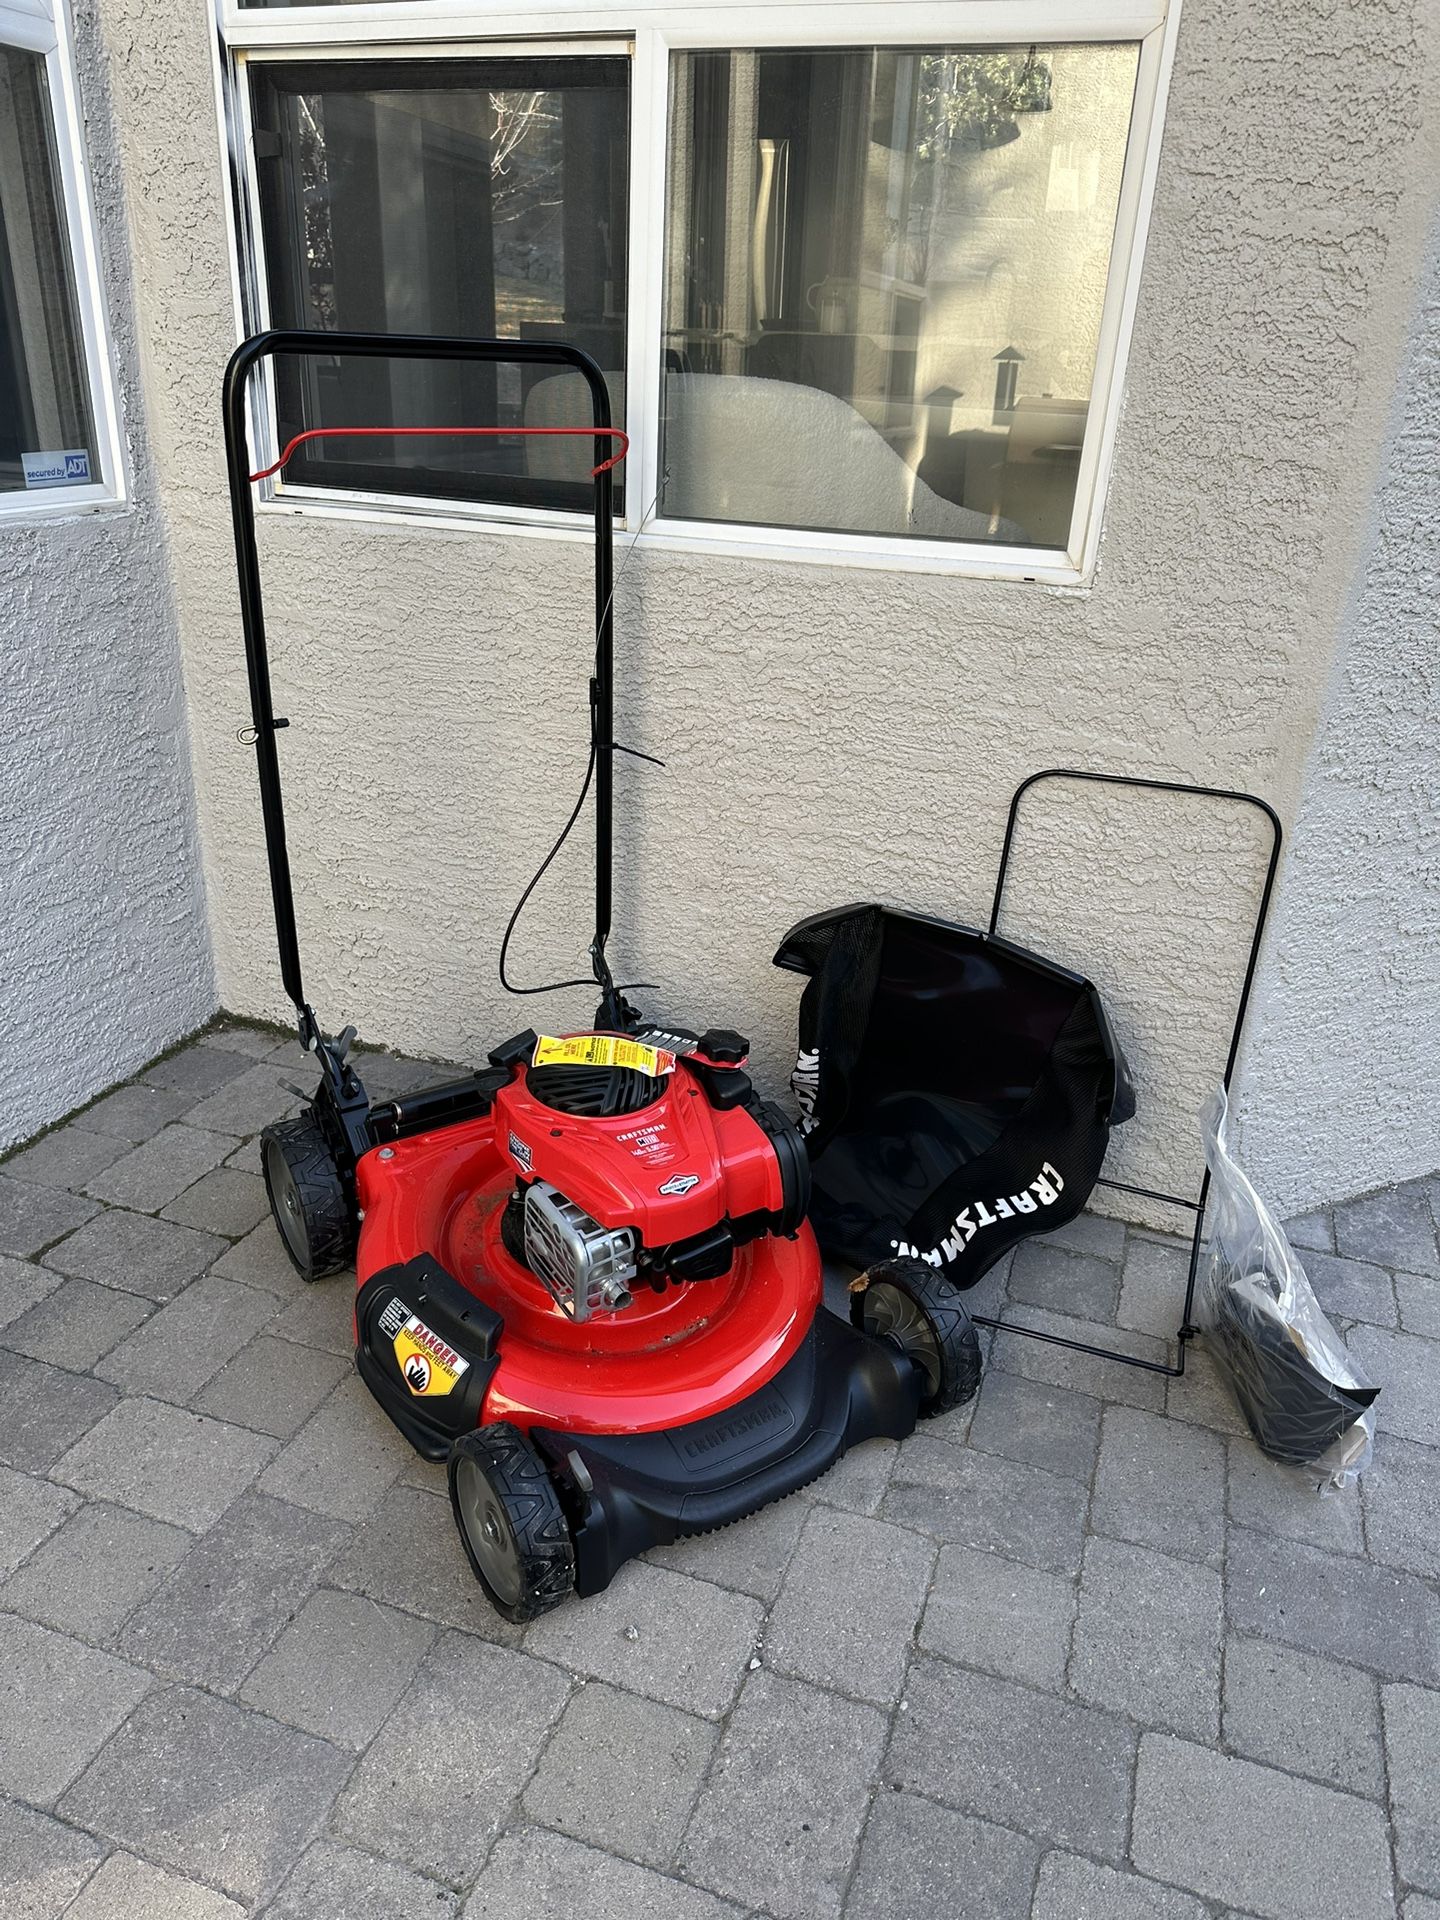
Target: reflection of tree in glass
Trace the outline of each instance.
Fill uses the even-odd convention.
[[[311,324],[323,329],[334,329],[338,325],[334,288],[333,240],[330,213],[330,192],[322,101],[319,95],[296,95],[298,165],[307,289]]]
[[[927,55],[922,58],[917,111],[917,154],[925,160],[946,159],[955,148],[982,148],[1003,145],[1019,137],[1018,114],[1049,110],[1051,103],[1051,71],[1031,47],[1026,54],[1008,51],[966,51]]]
[[[498,323],[502,331],[517,330],[520,319],[555,319],[556,292],[563,285],[563,236],[560,214],[563,197],[563,137],[561,99],[555,92],[538,90],[492,90],[488,97],[492,116],[490,174]]]

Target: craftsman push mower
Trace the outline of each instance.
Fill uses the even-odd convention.
[[[746,1070],[748,1042],[730,1029],[649,1028],[614,983],[606,950],[611,921],[613,472],[627,441],[611,424],[604,377],[584,353],[563,344],[274,331],[243,343],[226,371],[224,415],[253,724],[282,977],[321,1079],[303,1114],[264,1130],[262,1163],[274,1217],[291,1260],[306,1281],[356,1265],[356,1365],[380,1405],[422,1456],[448,1462],[453,1513],[473,1569],[497,1610],[514,1622],[604,1588],[626,1560],[651,1546],[726,1525],[815,1479],[858,1441],[908,1435],[917,1421],[971,1398],[980,1382],[979,1342],[956,1285],[931,1261],[889,1256],[852,1282],[845,1319],[824,1305],[821,1254],[810,1222],[810,1154],[797,1126],[757,1093]],[[595,927],[589,955],[599,1002],[592,1028],[546,1036],[528,1030],[497,1046],[479,1072],[396,1100],[371,1101],[352,1057],[353,1027],[329,1039],[303,995],[276,738],[264,623],[247,435],[248,381],[259,362],[278,354],[507,361],[581,374],[593,401],[589,427],[504,430],[582,433],[598,448],[593,468],[596,642],[590,689],[590,762],[596,821]]]

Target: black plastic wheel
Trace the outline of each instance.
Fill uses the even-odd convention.
[[[977,1333],[957,1287],[942,1274],[921,1260],[898,1259],[877,1264],[851,1283],[850,1310],[852,1324],[874,1336],[890,1340],[916,1364],[922,1381],[919,1411],[922,1417],[933,1417],[969,1401],[979,1389],[982,1365]]]
[[[261,1135],[262,1166],[272,1213],[291,1262],[306,1281],[313,1281],[347,1267],[354,1255],[358,1227],[342,1176],[322,1130],[310,1113],[265,1127]]]
[[[524,1434],[507,1422],[482,1427],[456,1441],[449,1459],[449,1483],[454,1517],[471,1566],[493,1606],[506,1619],[520,1625],[555,1607],[572,1592],[576,1576],[573,1540],[554,1485],[541,1458]]]

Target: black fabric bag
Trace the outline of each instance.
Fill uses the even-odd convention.
[[[776,965],[808,976],[799,1014],[799,1054],[793,1080],[813,1168],[812,1224],[826,1256],[862,1268],[899,1253],[925,1258],[962,1287],[973,1285],[1005,1252],[1031,1233],[1049,1231],[1081,1212],[1100,1172],[1111,1128],[1134,1113],[1133,1091],[1098,994],[1091,982],[1006,941],[933,918],[873,905],[855,905],[808,919],[791,928],[774,957]]]
[[[1324,1354],[1311,1351],[1301,1328],[1287,1319],[1273,1287],[1262,1272],[1236,1280],[1216,1291],[1214,1327],[1237,1399],[1258,1446],[1272,1457],[1295,1466],[1311,1466],[1362,1417],[1378,1396],[1379,1388],[1333,1377],[1326,1371]]]

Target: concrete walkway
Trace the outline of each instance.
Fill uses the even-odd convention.
[[[1185,1920],[1251,1914],[1278,1920],[1440,1920],[1440,1178],[1297,1222],[1320,1298],[1383,1387],[1378,1460],[1361,1493],[1320,1499],[1257,1453],[1201,1351],[1176,1383],[1001,1336],[977,1402],[904,1443],[863,1448],[813,1488],[744,1524],[632,1565],[599,1600],[569,1604],[523,1632],[499,1623],[468,1576],[437,1471],[414,1457],[352,1375],[349,1281],[303,1287],[283,1259],[258,1178],[257,1128],[295,1105],[304,1057],[273,1035],[231,1026],[175,1054],[0,1166],[0,1920],[444,1920],[722,1920],[945,1915],[946,1920]],[[1154,1352],[1177,1319],[1185,1259],[1177,1244],[1088,1216],[981,1285],[985,1305],[1124,1328],[1137,1350]],[[433,1071],[379,1055],[364,1070],[375,1093],[405,1091]]]

